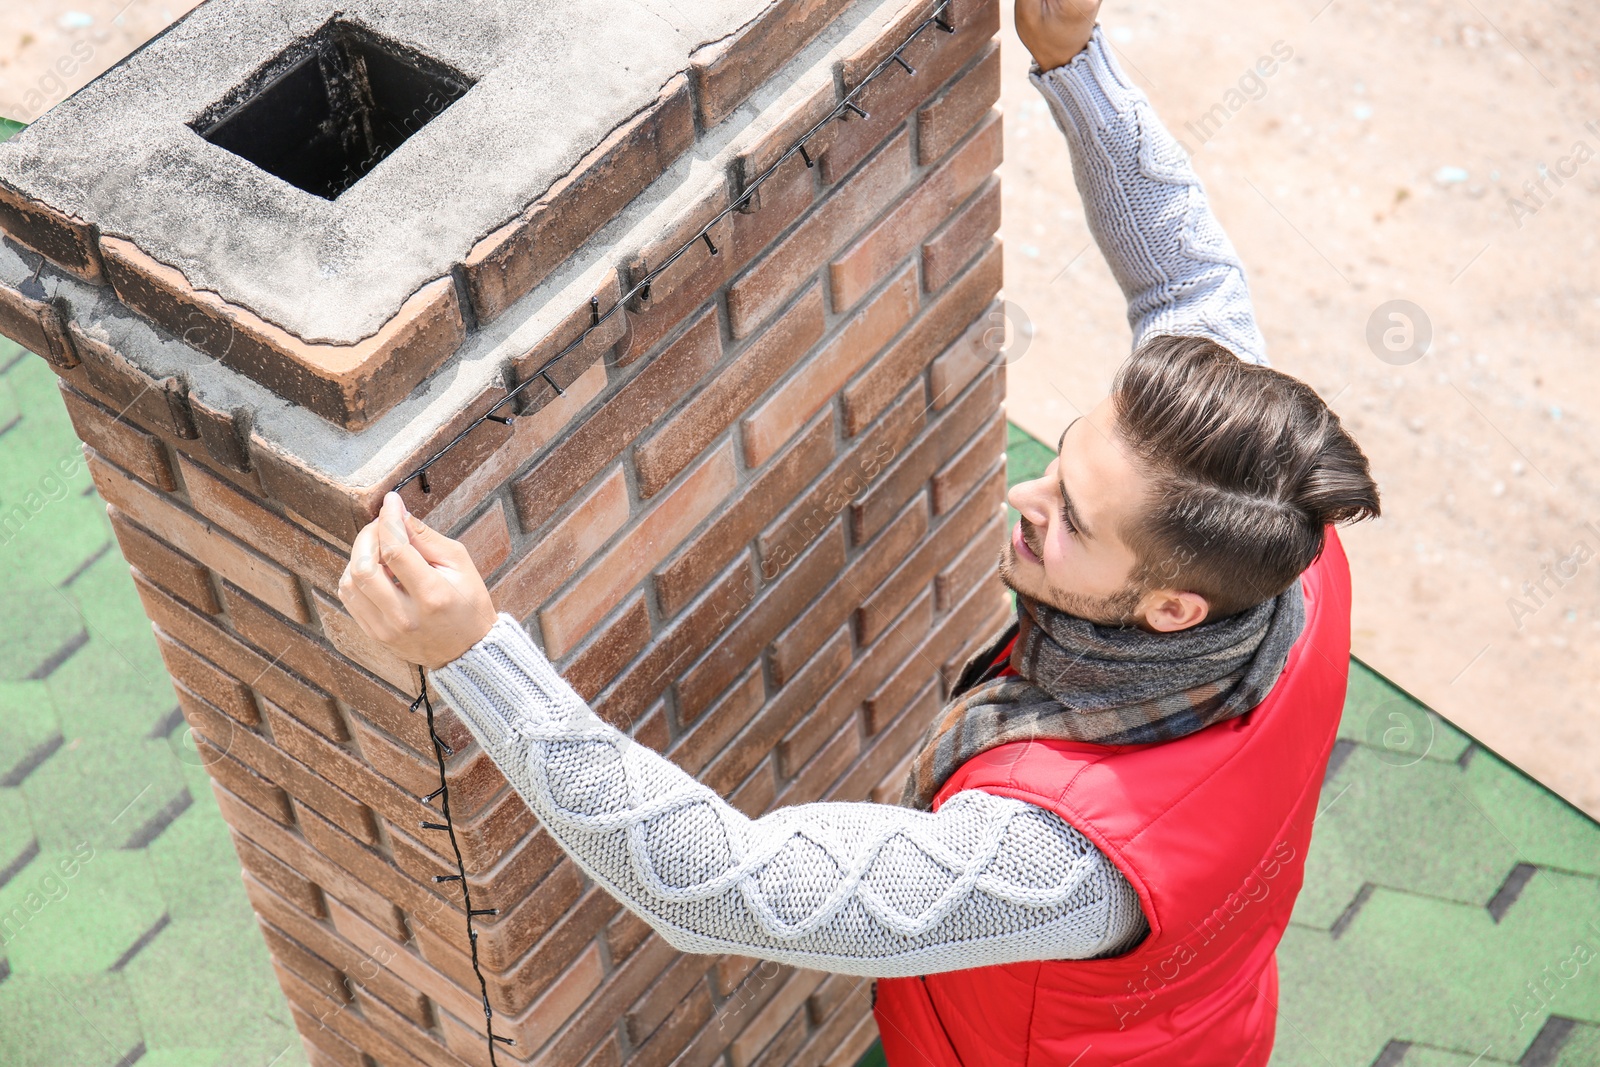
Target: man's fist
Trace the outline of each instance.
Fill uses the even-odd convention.
[[[1068,63],[1088,46],[1100,5],[1099,0],[1015,0],[1015,23],[1019,38],[1033,56],[1042,71],[1049,71]]]
[[[338,584],[341,602],[368,635],[405,660],[434,670],[456,659],[485,636],[498,618],[490,596],[464,545],[426,526],[407,511],[398,493],[387,493],[379,516],[359,533],[352,547],[352,558]]]

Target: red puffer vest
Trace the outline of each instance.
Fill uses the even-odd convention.
[[[1268,1062],[1275,1031],[1277,976],[1274,955],[1298,893],[1323,775],[1343,706],[1349,655],[1350,579],[1343,548],[1330,526],[1324,551],[1302,577],[1307,623],[1270,695],[1250,713],[1172,742],[1140,746],[1106,746],[1056,741],[1023,741],[992,749],[964,764],[939,792],[934,808],[961,790],[978,789],[1023,800],[1058,814],[1109,856],[1138,892],[1151,932],[1135,950],[1113,959],[1027,962],[878,982],[875,1010],[889,1067],[1111,1067],[1260,1067]]]

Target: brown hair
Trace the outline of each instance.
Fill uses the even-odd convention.
[[[1151,503],[1131,528],[1120,531],[1140,560],[1134,579],[1146,588],[1174,587],[1201,594],[1210,606],[1208,619],[1237,613],[1283,592],[1316,558],[1324,546],[1325,526],[1379,515],[1379,495],[1363,453],[1319,396],[1305,383],[1268,367],[1244,362],[1215,342],[1201,337],[1160,336],[1144,342],[1121,367],[1112,388],[1119,435],[1151,485]]]

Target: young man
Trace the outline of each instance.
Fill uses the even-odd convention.
[[[1331,524],[1377,514],[1378,497],[1361,452],[1309,387],[1268,368],[1240,267],[1185,157],[1094,32],[1094,11],[1065,0],[1017,0],[1017,29],[1037,61],[1033,77],[1070,143],[1077,181],[1097,239],[1128,297],[1136,347],[1107,400],[1067,428],[1045,476],[1011,490],[1020,518],[999,570],[1018,597],[1018,620],[967,668],[916,757],[902,806],[819,802],[748,819],[672,764],[603,723],[561,679],[515,619],[497,614],[464,549],[408,515],[395,494],[356,542],[340,595],[362,627],[405,659],[420,663],[551,833],[583,869],[684,952],[729,952],[878,979],[875,1010],[892,1067],[1025,1064],[1265,1065],[1272,1046],[1276,992],[1274,953],[1299,887],[1319,786],[1343,700],[1349,636],[1348,570]]]

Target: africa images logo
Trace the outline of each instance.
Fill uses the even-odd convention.
[[[1177,980],[1184,968],[1198,960],[1201,950],[1220,935],[1225,927],[1251,904],[1263,902],[1270,893],[1270,883],[1296,855],[1294,847],[1287,841],[1279,841],[1268,856],[1259,862],[1232,892],[1161,960],[1144,966],[1141,978],[1128,980],[1127,986],[1131,999],[1111,1003],[1116,1014],[1119,1030],[1125,1029],[1130,1019],[1138,1015],[1169,984]]]

